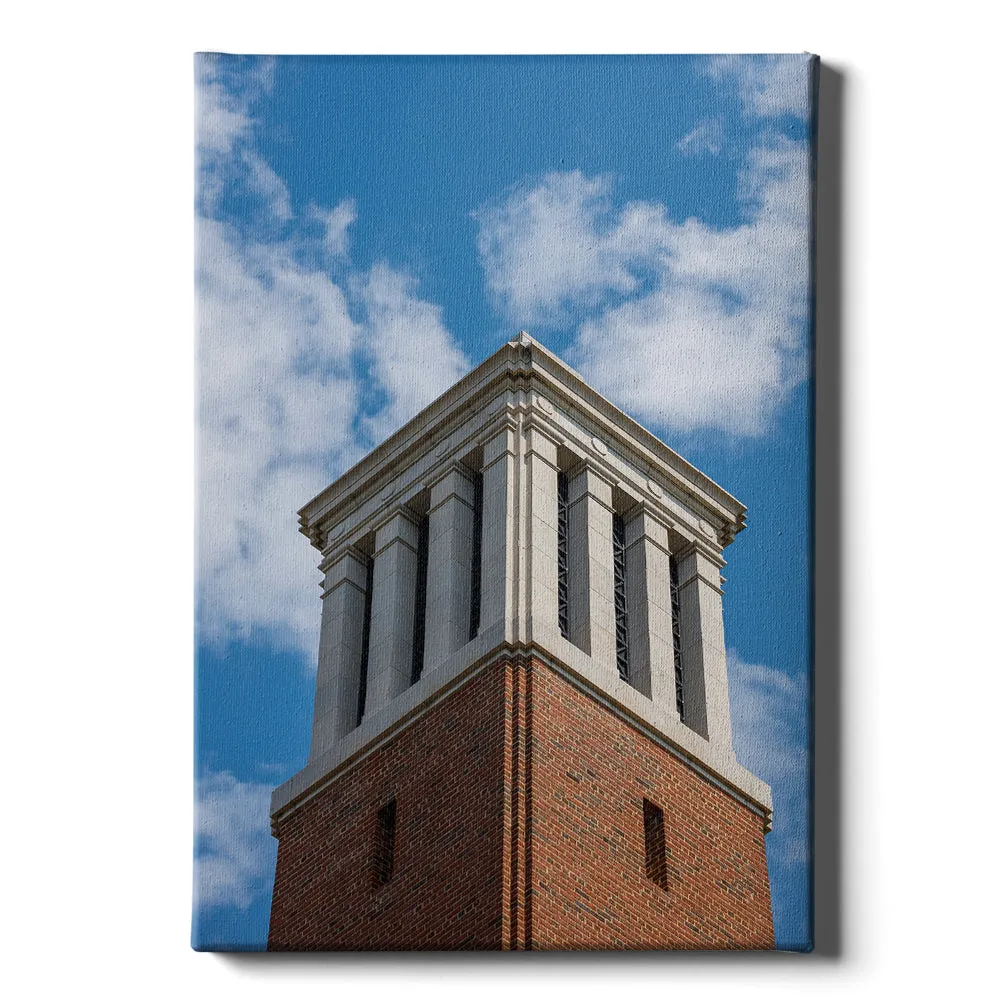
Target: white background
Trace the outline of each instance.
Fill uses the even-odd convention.
[[[703,998],[742,992],[781,995],[985,990],[996,924],[993,802],[997,651],[986,628],[996,620],[995,403],[996,178],[993,37],[980,4],[775,3],[649,4],[366,4],[364,14],[332,3],[19,4],[4,15],[3,268],[4,587],[3,736],[7,772],[3,855],[4,981],[13,996],[273,996],[276,990],[495,994],[513,988],[619,996],[622,989],[691,987]],[[841,948],[839,956],[514,956],[514,961],[230,958],[189,951],[192,730],[191,606],[193,552],[192,52],[199,49],[264,52],[613,52],[814,51],[842,74],[844,91],[843,252],[843,801]]]

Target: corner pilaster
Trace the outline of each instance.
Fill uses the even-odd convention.
[[[616,673],[616,637],[614,592],[612,484],[589,466],[585,466],[570,478],[568,486],[568,519],[569,639],[602,667]]]
[[[418,525],[409,510],[398,509],[376,529],[372,589],[368,690],[365,715],[373,714],[388,706],[394,697],[409,687],[411,677],[417,568]]]
[[[721,577],[721,557],[696,541],[678,555],[678,578],[680,613],[681,655],[684,670],[686,723],[719,748],[732,752],[732,738],[728,690],[728,678],[723,621]]]
[[[526,528],[522,543],[522,557],[527,585],[526,609],[529,620],[527,638],[532,637],[535,626],[558,631],[558,486],[557,443],[537,426],[530,426],[525,430]]]
[[[447,471],[431,485],[428,538],[428,555],[425,656],[424,671],[431,671],[469,641],[474,511],[474,485],[468,473],[457,464]]]
[[[517,432],[514,422],[505,420],[501,429],[483,444],[483,504],[482,521],[480,633],[499,622],[509,622],[513,616],[516,570],[514,543],[516,536],[516,488]]]
[[[367,558],[353,546],[347,545],[333,553],[321,566],[324,572],[319,654],[310,759],[315,759],[354,728],[357,723],[360,671],[363,654],[363,625],[367,580]]]
[[[637,689],[652,699],[659,709],[679,721],[676,702],[670,591],[670,545],[667,525],[641,504],[632,512],[625,525],[626,543],[626,587],[629,627],[630,680]]]

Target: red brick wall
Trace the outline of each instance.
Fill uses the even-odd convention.
[[[533,946],[539,949],[774,948],[774,942],[762,820],[666,751],[542,664],[535,664],[532,674],[532,818]],[[663,809],[667,854],[667,886],[665,890],[645,876],[644,797]]]
[[[773,943],[762,820],[544,665],[521,666],[508,662],[489,667],[281,823],[269,945],[272,950],[434,948],[771,948]],[[643,797],[663,809],[668,852],[666,890],[645,877]],[[376,845],[378,809],[394,795],[398,804],[394,876],[387,885],[376,887],[371,866]]]
[[[494,669],[479,674],[281,823],[269,938],[269,950],[498,949],[501,943],[501,849],[504,803],[502,780],[504,672]],[[397,806],[394,872],[389,883],[376,887],[372,865],[377,837],[377,810],[395,795]]]

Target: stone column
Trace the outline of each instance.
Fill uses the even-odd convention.
[[[589,654],[593,660],[617,676],[616,657],[613,550],[613,513],[611,484],[592,469],[586,466],[570,479],[568,486],[568,558],[569,640]]]
[[[325,570],[318,665],[310,759],[316,758],[356,727],[360,679],[360,670],[363,654],[363,624],[367,579],[367,558],[352,546],[345,546],[331,555],[320,567]]]
[[[678,555],[681,651],[685,694],[685,723],[713,743],[731,750],[732,746],[725,642],[723,629],[720,557],[696,543]]]
[[[509,621],[513,616],[515,573],[513,542],[515,535],[515,485],[516,431],[512,424],[508,424],[484,445],[483,472],[483,510],[482,521],[480,633],[499,622]]]
[[[522,542],[522,556],[528,591],[526,595],[526,611],[528,618],[529,638],[534,635],[533,627],[537,625],[558,634],[558,472],[556,443],[536,427],[530,427],[526,433],[525,467],[526,477],[526,535]]]
[[[376,530],[373,574],[367,693],[365,717],[384,709],[396,695],[409,688],[411,676],[417,565],[418,525],[409,511],[398,510]]]
[[[433,670],[469,641],[474,515],[474,485],[468,473],[456,465],[431,485],[428,538],[428,561],[424,673]]]
[[[660,710],[677,718],[671,612],[669,539],[667,526],[641,505],[628,519],[625,526],[626,554],[626,595],[628,612],[630,681],[634,687],[653,700]]]

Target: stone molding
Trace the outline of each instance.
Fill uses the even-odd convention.
[[[366,588],[363,582],[359,582],[345,575],[340,578],[321,593],[321,599],[325,599],[343,586],[350,586],[364,595]]]
[[[585,458],[573,471],[569,476],[569,485],[570,497],[568,504],[571,508],[588,497],[613,514],[616,513],[612,499],[612,492],[617,484],[614,480],[605,475],[589,461]],[[597,480],[597,485],[607,487],[606,496],[602,496],[600,492],[596,492],[589,484],[574,496],[576,489],[585,477],[591,477]]]
[[[371,529],[376,538],[376,547],[373,553],[373,558],[377,557],[394,544],[401,543],[415,552],[416,548],[415,542],[404,537],[403,533],[398,531],[390,538],[380,545],[378,543],[378,535],[382,532],[399,516],[416,530],[420,520],[407,506],[398,506],[378,521]]]
[[[674,516],[695,538],[702,520],[711,527],[724,547],[745,524],[745,506],[584,383],[578,374],[530,338],[505,345],[299,511],[301,530],[322,550],[345,534],[353,535],[355,526],[341,523],[380,495],[387,486],[399,483],[392,496],[404,495],[414,485],[399,482],[401,474],[417,466],[424,481],[437,470],[496,435],[498,419],[510,430],[516,425],[512,409],[522,410],[528,425],[535,426],[582,457],[590,457],[605,476],[638,498],[646,497],[662,507],[665,516]],[[594,436],[609,446],[607,455],[597,455],[592,448]],[[663,497],[656,497],[649,484],[662,484]],[[551,414],[537,403],[543,397],[553,410]],[[490,405],[503,398],[502,406]]]
[[[673,553],[678,565],[678,589],[682,590],[698,580],[721,594],[724,580],[718,571],[726,564],[713,550],[696,540]],[[704,558],[713,569],[707,574],[699,568],[699,557]]]
[[[368,557],[354,545],[349,544],[340,547],[323,561],[318,568],[325,575],[320,584],[322,591],[321,597],[325,598],[343,584],[348,584],[363,592],[365,588],[365,569]],[[353,566],[346,560],[352,560]]]
[[[437,470],[433,477],[425,477],[426,489],[432,491],[443,481],[453,474],[457,474],[467,481],[471,482],[474,472],[461,462],[452,459],[448,464]],[[458,495],[456,491],[452,491],[448,496]],[[465,499],[459,495],[459,499]]]
[[[645,541],[654,546],[668,556],[673,555],[668,538],[673,526],[662,518],[643,501],[623,514],[626,530],[626,550],[630,550]],[[641,519],[652,523],[652,531],[647,527],[640,527],[636,524]]]
[[[576,437],[565,433],[566,428],[555,425],[537,407],[533,409],[527,400],[506,401],[502,411],[502,425],[497,427],[498,412],[466,415],[467,425],[454,450],[438,455],[435,447],[410,455],[407,462],[396,466],[397,486],[392,492],[394,509],[403,509],[429,486],[456,466],[465,468],[461,460],[477,447],[485,448],[502,434],[536,436],[556,447],[563,447],[582,465],[621,492],[634,504],[640,504],[668,524],[684,543],[677,548],[694,544],[724,566],[719,543],[712,544],[699,535],[700,511],[683,505],[682,500],[666,491],[661,498],[651,497],[642,485],[647,482],[639,470],[609,467],[608,459],[618,460],[614,453],[602,458],[587,451]],[[324,526],[320,533],[327,553],[348,544],[355,544],[386,521],[384,490],[374,489],[352,496],[358,505],[348,513],[345,509],[338,524]],[[486,460],[485,468],[506,454],[514,454],[515,444],[509,440],[503,453]],[[553,460],[535,447],[524,449],[551,465]],[[587,430],[577,428],[581,435]]]

